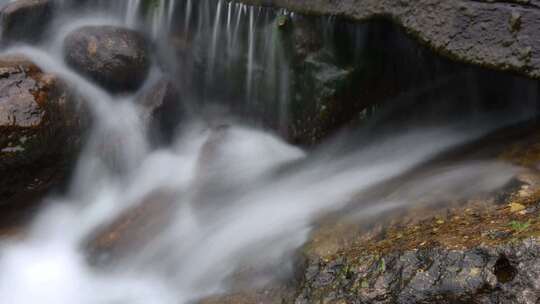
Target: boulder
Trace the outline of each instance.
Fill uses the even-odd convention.
[[[20,56],[1,56],[0,61],[0,173],[0,205],[11,203],[21,204],[30,200],[49,190],[65,178],[69,167],[81,144],[81,130],[85,120],[76,99],[63,82],[53,75],[45,73],[29,60]]]
[[[11,2],[2,7],[0,12],[1,28],[1,35],[3,42],[10,42],[19,41],[32,42],[38,40],[42,35],[47,24],[52,20],[53,10],[53,4],[51,0],[17,0],[19,1]]]
[[[147,41],[143,35],[135,31],[125,28],[110,26],[84,26],[74,31],[67,36],[64,42],[64,53],[67,64],[77,71],[93,80],[101,86],[114,93],[128,92],[137,90],[143,83],[147,77],[150,66],[150,55]]]

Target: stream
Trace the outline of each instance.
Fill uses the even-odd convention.
[[[457,198],[489,192],[506,185],[519,169],[495,159],[450,160],[426,177],[408,180],[407,193],[393,193],[392,183],[382,193],[372,194],[371,189],[380,188],[410,172],[432,166],[431,160],[503,127],[529,119],[528,110],[503,120],[498,116],[474,116],[430,126],[412,126],[381,131],[378,135],[351,132],[326,141],[315,147],[298,146],[288,141],[286,127],[291,119],[288,107],[293,89],[290,64],[285,45],[278,43],[279,28],[274,25],[284,16],[295,18],[289,11],[255,7],[222,0],[158,0],[148,9],[142,0],[90,0],[81,8],[73,8],[70,0],[56,0],[55,16],[42,42],[15,44],[3,49],[2,55],[19,54],[31,59],[43,70],[66,80],[83,99],[91,114],[92,126],[65,193],[48,196],[22,236],[0,242],[0,297],[2,303],[159,304],[193,303],[210,296],[226,293],[240,286],[253,288],[290,277],[294,270],[296,254],[308,240],[321,219],[344,211],[358,223],[382,220],[395,212],[423,204],[430,205],[420,197]],[[111,93],[66,64],[63,44],[67,35],[75,29],[87,25],[128,27],[145,33],[153,43],[149,76],[138,91],[126,94]],[[163,75],[172,75],[182,91],[182,103],[188,110],[187,118],[177,124],[168,143],[156,144],[149,134],[149,127],[136,98]],[[142,204],[151,209],[157,223],[148,230],[137,230],[136,237],[143,240],[113,253],[88,250],[94,240],[111,225]],[[188,42],[174,40],[172,33],[189,33],[189,52],[180,60],[173,54],[177,45]],[[203,72],[195,66],[202,55],[205,63]],[[325,26],[332,26],[333,19],[328,18]],[[361,40],[361,33],[353,33]]]

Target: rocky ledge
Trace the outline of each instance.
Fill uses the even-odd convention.
[[[206,300],[202,303],[291,303],[300,304],[317,303],[340,304],[408,304],[419,303],[432,304],[507,303],[532,304],[540,301],[540,285],[537,280],[540,275],[540,173],[537,167],[540,156],[540,136],[528,134],[526,139],[517,143],[506,142],[502,152],[497,152],[492,156],[501,158],[520,166],[523,170],[506,186],[498,191],[445,206],[441,209],[421,208],[407,211],[384,222],[368,226],[357,222],[343,221],[323,223],[302,251],[306,262],[298,265],[299,277],[294,281],[253,292],[240,293]],[[499,134],[487,141],[500,142]]]
[[[388,223],[360,233],[349,225],[315,238],[306,250],[308,258],[296,303],[464,303],[537,303],[540,299],[540,287],[538,283],[540,254],[540,176],[537,166],[540,154],[539,136],[530,134],[527,140],[507,146],[498,157],[518,165],[524,169],[505,188],[480,198],[470,199],[440,211],[426,210],[412,210]],[[329,246],[328,242],[340,245]],[[354,235],[348,237],[344,231]]]
[[[342,1],[326,0],[239,0],[242,2],[255,5],[269,5],[289,9],[300,13],[337,16],[360,21],[378,18],[391,19],[403,27],[410,33],[437,52],[442,53],[458,60],[500,70],[517,72],[536,79],[540,78],[540,0],[504,0],[500,1],[478,0],[349,0]]]

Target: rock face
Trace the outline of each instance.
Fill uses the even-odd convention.
[[[450,250],[439,248],[430,248],[397,252],[383,256],[360,256],[356,263],[342,258],[331,261],[310,264],[306,273],[306,281],[301,295],[295,303],[398,303],[402,304],[425,303],[453,304],[462,303],[538,303],[540,287],[536,279],[540,274],[539,260],[540,256],[540,243],[537,239],[531,238],[521,242],[492,247],[479,247],[468,250]]]
[[[531,304],[540,302],[540,285],[537,278],[540,274],[540,229],[539,212],[540,174],[537,168],[539,157],[538,135],[530,134],[525,138],[519,137],[520,142],[513,145],[497,157],[525,167],[505,189],[501,189],[482,198],[475,198],[454,208],[449,208],[434,216],[430,214],[423,220],[421,210],[412,210],[409,215],[403,214],[393,223],[384,224],[370,233],[365,233],[340,248],[329,253],[316,253],[315,247],[306,250],[308,258],[304,273],[304,279],[295,303],[384,303],[410,304],[417,303],[466,304],[473,303],[488,304],[504,303]],[[499,134],[493,140],[499,141],[504,138]],[[409,216],[415,220],[405,220]]]
[[[2,40],[10,42],[15,41],[35,41],[39,39],[43,33],[43,30],[52,19],[53,9],[52,1],[48,0],[20,0],[8,3],[0,10],[1,30],[1,34]]]
[[[292,294],[275,294],[264,292],[270,299],[260,299],[244,294],[221,297],[203,303],[284,303],[307,304],[315,303],[346,304],[495,304],[503,303],[536,304],[540,299],[540,287],[538,280],[540,273],[540,172],[537,167],[540,162],[540,137],[537,132],[538,124],[496,132],[477,143],[474,153],[475,157],[489,155],[519,165],[523,168],[508,185],[497,191],[461,202],[447,202],[441,210],[432,207],[413,209],[395,216],[385,215],[386,221],[381,218],[369,220],[324,223],[314,231],[309,242],[302,250],[305,260],[297,266],[301,274],[297,281],[288,282],[287,286],[296,289]]]
[[[377,0],[354,0],[344,1],[324,0],[240,0],[245,3],[260,5],[271,5],[309,14],[341,16],[353,20],[362,21],[381,17],[391,19],[402,26],[409,32],[436,51],[462,61],[498,69],[515,71],[534,78],[540,78],[540,3],[536,0],[529,1],[513,0],[494,1],[480,0],[465,0],[461,1],[449,0]]]
[[[150,67],[150,56],[146,39],[139,33],[128,29],[110,26],[85,26],[74,31],[67,36],[64,42],[65,61],[74,69],[90,78],[103,87],[114,93],[134,91],[139,88],[146,78]]]
[[[24,57],[14,56],[2,56],[0,60],[0,173],[0,205],[12,203],[22,204],[47,191],[64,178],[69,165],[80,145],[81,129],[84,120],[79,109],[80,105],[76,101],[74,97],[60,80],[53,75],[44,73],[36,66]]]

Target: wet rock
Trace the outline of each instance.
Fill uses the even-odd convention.
[[[431,207],[426,210],[413,209],[405,214],[400,214],[378,227],[357,228],[356,236],[344,238],[340,230],[328,235],[315,232],[313,238],[337,238],[342,244],[338,251],[323,255],[315,247],[322,242],[311,241],[304,252],[308,258],[308,265],[304,270],[304,278],[296,303],[402,303],[406,304],[421,303],[463,304],[476,303],[538,303],[540,299],[540,285],[537,280],[540,270],[540,225],[538,209],[532,207],[539,206],[540,173],[526,169],[517,175],[518,183],[513,182],[492,193],[458,204],[447,205],[441,209]],[[513,129],[496,132],[497,136],[489,136],[477,144],[489,148],[491,155],[500,155],[507,161],[534,166],[539,157],[537,128],[535,124],[527,131],[522,128],[518,137]],[[502,193],[510,192],[502,204],[493,200]],[[515,205],[521,205],[532,213],[515,212]],[[519,193],[526,184],[531,191],[524,195]],[[506,143],[504,147],[498,145],[502,142]]]
[[[354,108],[353,102],[348,102],[345,96],[351,87],[353,78],[353,71],[338,65],[333,58],[323,53],[309,54],[299,67],[303,71],[297,75],[296,83],[299,94],[298,93],[292,104],[293,122],[289,130],[294,142],[305,144],[315,144],[325,137],[329,135],[344,123],[341,119],[340,112],[345,108],[350,109]]]
[[[286,16],[281,16],[277,26],[280,26],[282,32],[287,34],[289,41],[289,47],[296,62],[301,62],[306,59],[307,56],[313,53],[319,52],[324,46],[324,41],[322,31],[320,27],[320,23],[316,22],[314,19],[300,16],[293,19]]]
[[[3,42],[11,42],[18,41],[33,42],[40,39],[48,23],[52,20],[53,8],[53,4],[51,0],[20,0],[11,2],[3,6],[0,12],[1,28],[1,36]]]
[[[182,118],[185,114],[185,110],[181,99],[180,92],[176,85],[168,79],[164,78],[159,80],[139,95],[138,102],[142,108],[143,118],[149,126],[150,130],[150,136],[159,142],[171,142],[175,129],[182,120]]]
[[[530,238],[520,242],[510,243],[493,247],[478,247],[466,250],[453,250],[436,247],[393,252],[382,256],[366,255],[350,260],[345,259],[343,263],[329,263],[321,261],[311,261],[321,268],[316,276],[307,276],[297,303],[316,303],[327,300],[340,301],[347,303],[509,303],[536,303],[540,298],[540,286],[535,279],[540,273],[539,261],[540,257],[540,243],[536,238]]]
[[[11,203],[22,204],[47,191],[64,179],[68,171],[69,166],[80,146],[81,140],[81,129],[86,120],[81,113],[80,104],[64,83],[55,76],[43,72],[28,59],[18,56],[2,56],[0,60],[0,173],[0,205]]]
[[[128,209],[110,223],[99,229],[87,238],[84,247],[89,261],[92,265],[101,266],[109,266],[113,262],[118,261],[124,258],[134,256],[147,246],[170,224],[177,209],[174,205],[177,193],[173,191],[163,189],[154,192],[142,198],[140,202],[135,202],[134,206]]]
[[[216,296],[206,299],[201,300],[199,304],[265,304],[294,303],[294,290],[290,284],[289,285],[282,283],[280,284],[274,284],[265,288],[262,288],[255,291],[244,291],[222,296]]]
[[[288,127],[291,140],[296,143],[309,145],[319,142],[323,138],[334,132],[338,125],[344,125],[339,113],[344,106],[349,110],[354,107],[354,103],[345,96],[350,91],[354,74],[354,68],[346,64],[339,62],[338,54],[327,45],[331,43],[323,33],[323,29],[320,22],[312,18],[299,16],[293,19],[286,18],[283,23],[282,35],[292,59],[291,64],[293,71],[294,94],[290,107],[291,119],[292,123]]]
[[[84,26],[74,31],[67,36],[64,43],[65,60],[72,68],[85,75],[109,91],[117,93],[137,90],[146,79],[150,68],[150,56],[147,42],[143,35],[135,31],[124,28],[111,26]]]

